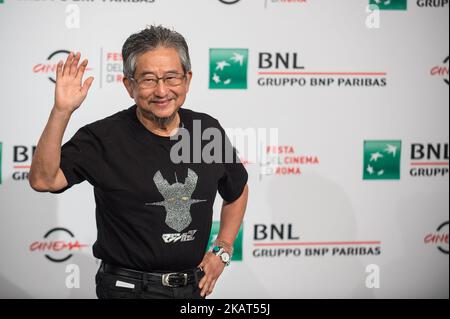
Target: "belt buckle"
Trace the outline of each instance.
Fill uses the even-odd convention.
[[[177,275],[180,273],[168,273],[162,275],[162,285],[168,287],[177,287],[180,285],[171,285],[170,282],[170,276],[173,275]],[[188,275],[187,273],[183,273],[183,276],[184,282],[183,286],[186,286],[188,282]]]

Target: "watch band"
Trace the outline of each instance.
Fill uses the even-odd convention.
[[[227,266],[229,266],[231,261],[231,254],[227,252],[224,248],[225,247],[217,246],[213,246],[210,250],[210,252],[221,258],[221,261]]]
[[[213,247],[216,246],[222,247],[223,248],[231,255],[232,255],[234,250],[233,245],[229,243],[222,240],[216,239],[214,243],[213,242]]]

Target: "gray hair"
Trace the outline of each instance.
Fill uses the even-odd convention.
[[[191,64],[189,54],[188,46],[183,36],[177,32],[159,25],[160,26],[151,26],[144,29],[138,33],[132,34],[125,42],[122,48],[123,68],[123,72],[126,77],[133,77],[136,70],[136,63],[137,57],[141,54],[159,47],[172,48],[178,52],[184,73],[191,71]]]

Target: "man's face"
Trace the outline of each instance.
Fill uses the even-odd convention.
[[[169,85],[160,80],[154,88],[146,87],[142,80],[150,78],[170,76],[182,76],[184,73],[178,53],[175,49],[160,47],[139,55],[136,61],[136,69],[133,80],[125,78],[124,83],[130,96],[134,99],[137,105],[143,113],[151,114],[158,118],[169,118],[173,116],[184,103],[192,75],[192,72],[188,72],[185,77],[183,77],[180,85]]]

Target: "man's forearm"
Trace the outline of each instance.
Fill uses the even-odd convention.
[[[38,184],[49,184],[56,176],[60,166],[61,146],[64,133],[70,118],[71,113],[58,111],[56,108],[53,108],[48,121],[37,145],[33,158],[29,176],[30,185],[39,187]]]
[[[35,152],[33,158],[29,176],[29,181],[32,188],[38,191],[49,191],[61,189],[67,185],[67,181],[60,167],[61,153],[61,146],[64,133],[72,113],[79,107],[86,97],[88,91],[94,78],[90,77],[82,83],[83,75],[89,61],[85,60],[79,65],[81,55],[79,52],[75,54],[71,52],[68,56],[66,62],[58,61],[56,72],[55,102],[46,126],[41,136]]]
[[[220,228],[217,240],[224,242],[232,246],[236,238],[243,220],[247,204],[248,196],[248,186],[246,185],[242,194],[238,199],[230,203],[224,202],[221,213]]]

